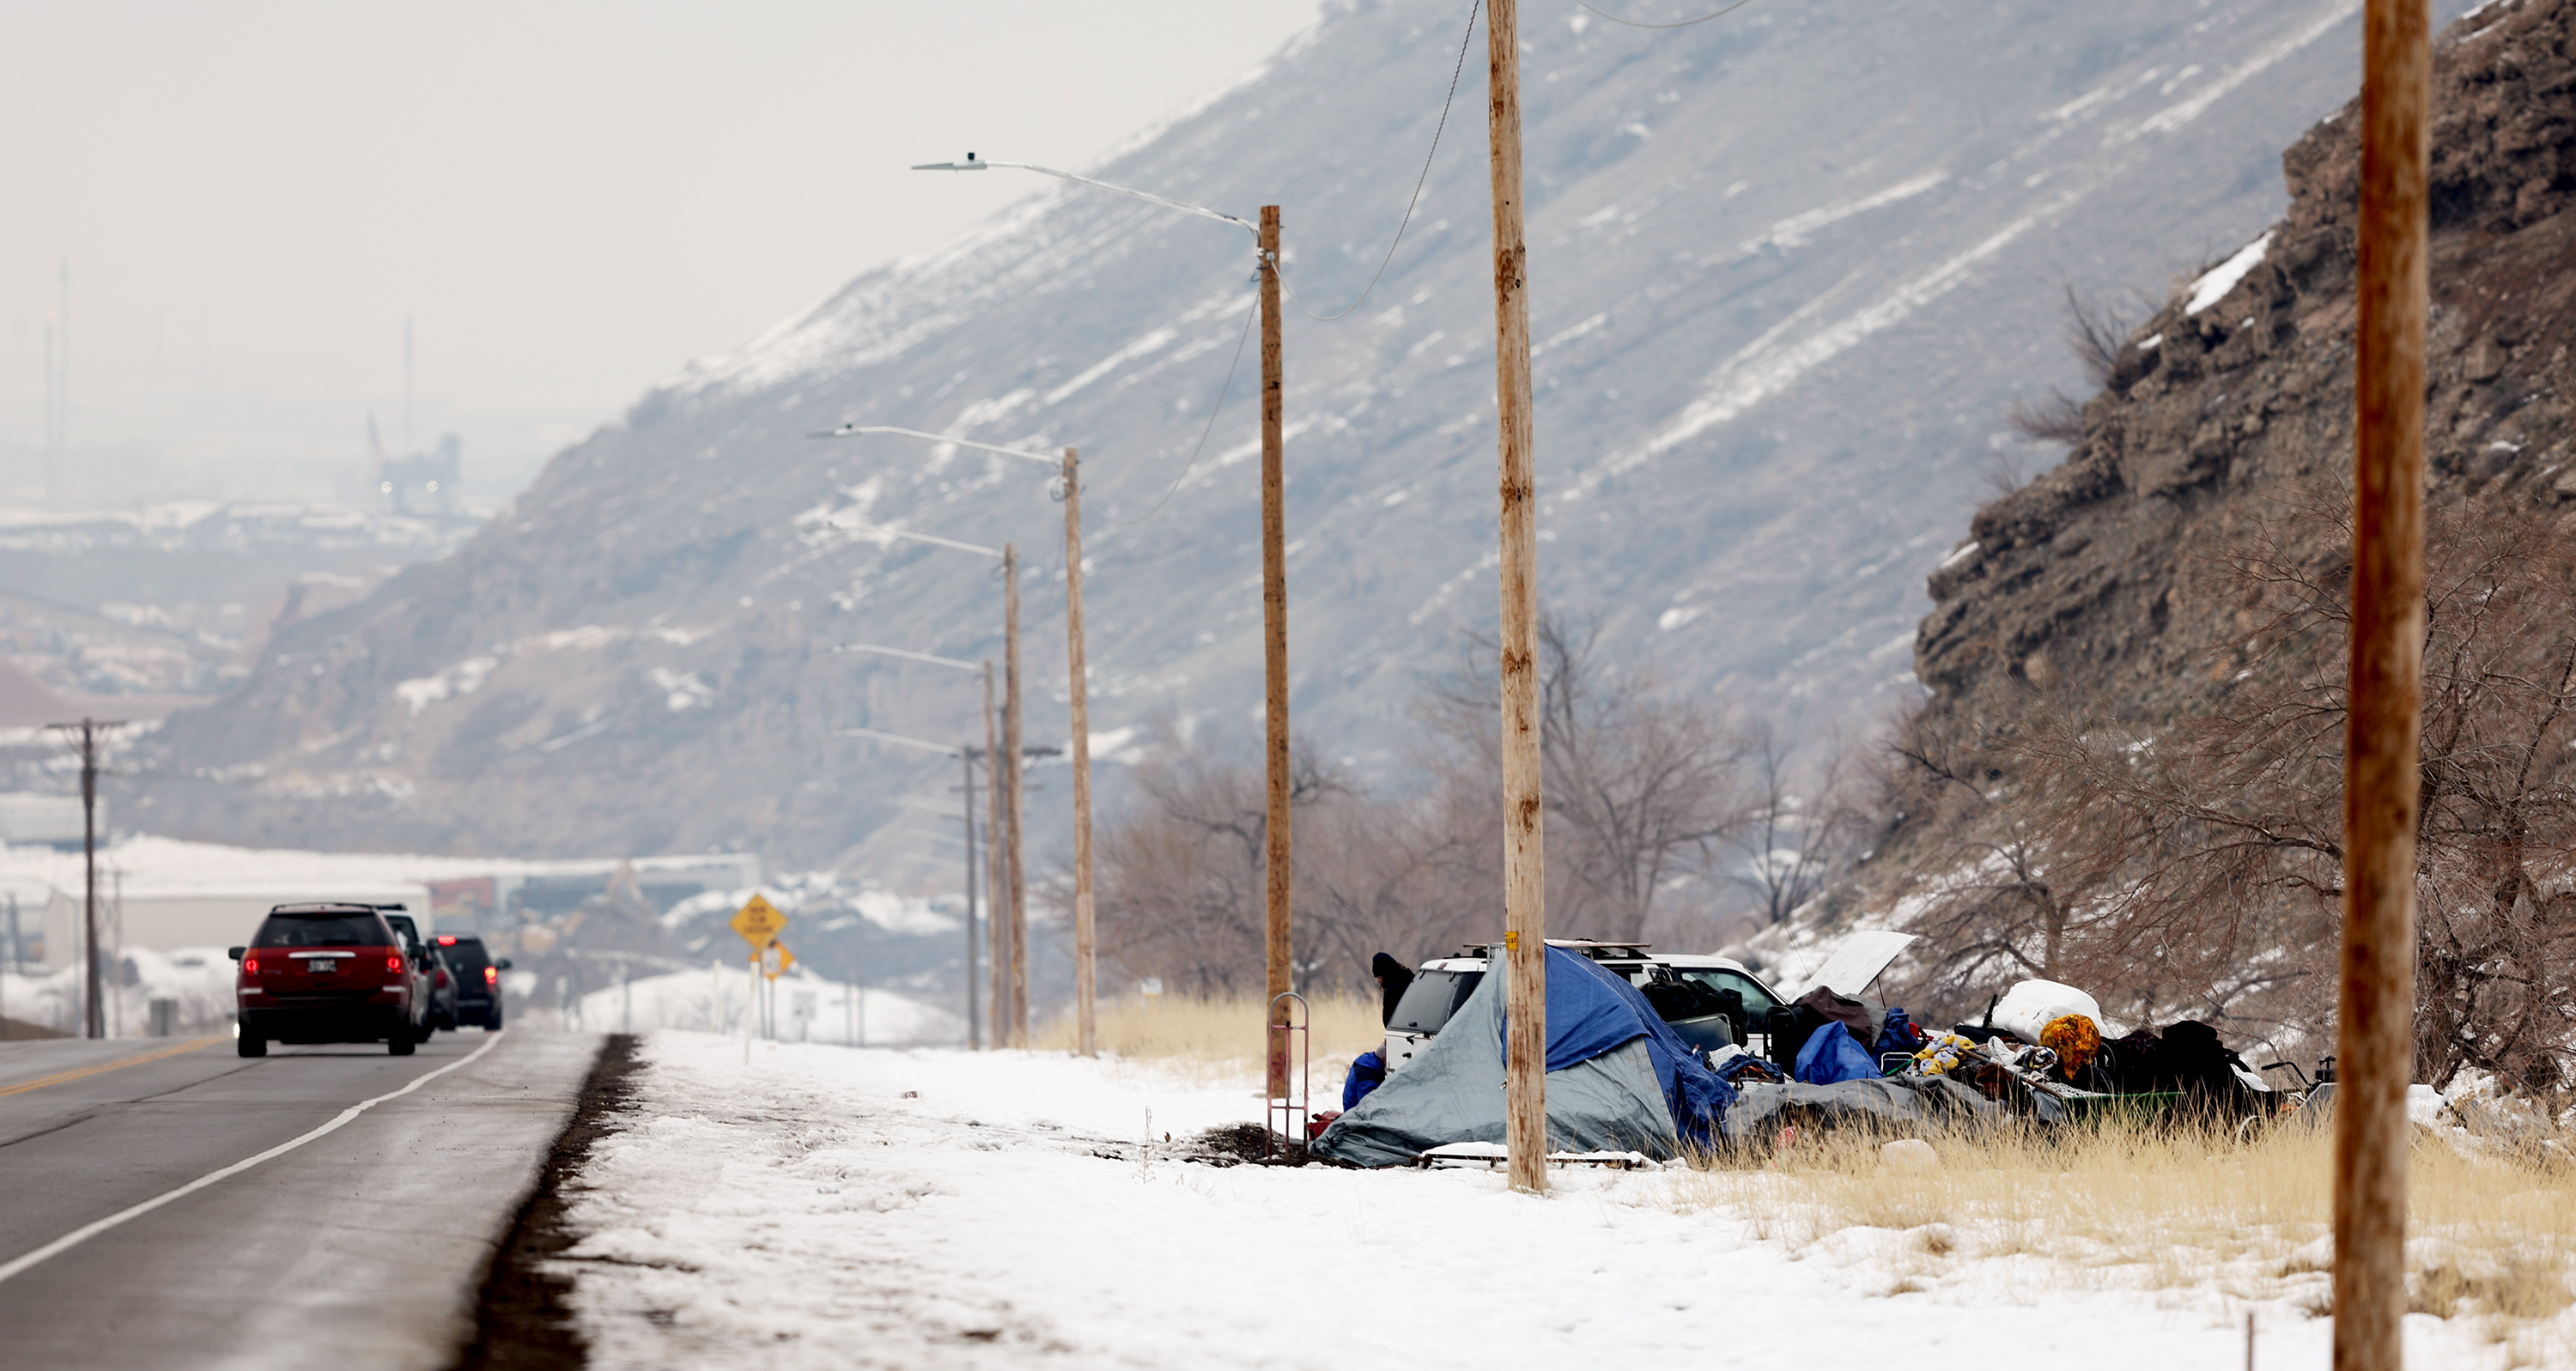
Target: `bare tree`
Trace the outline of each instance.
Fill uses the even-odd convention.
[[[1739,860],[1730,878],[1751,896],[1757,919],[1765,926],[1777,926],[1822,893],[1847,856],[1850,837],[1858,826],[1858,817],[1846,797],[1847,754],[1836,748],[1802,787],[1792,751],[1765,725],[1750,730],[1745,770],[1749,791],[1741,819],[1728,840]]]
[[[1537,633],[1541,678],[1543,783],[1548,817],[1548,895],[1551,929],[1616,941],[1639,939],[1657,895],[1674,878],[1705,871],[1743,820],[1740,771],[1749,749],[1747,739],[1704,702],[1666,695],[1645,672],[1615,670],[1597,658],[1597,628],[1574,629],[1551,613],[1542,614]],[[1493,641],[1475,637],[1458,674],[1431,693],[1426,718],[1457,759],[1499,777],[1499,737]],[[1487,811],[1484,832],[1499,833],[1499,816]],[[1487,792],[1499,807],[1499,782]]]

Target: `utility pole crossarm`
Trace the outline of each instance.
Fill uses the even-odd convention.
[[[956,436],[896,426],[844,424],[832,430],[810,433],[807,437],[815,439],[834,439],[876,434],[906,436],[1044,463],[1051,467],[1057,465],[1056,457],[1029,451],[984,443]]]
[[[979,171],[994,167],[1028,170],[1060,179],[1101,189],[1233,225],[1258,235],[1259,230],[1253,223],[1218,211],[1060,170],[1022,162],[982,160],[969,153],[966,162],[914,164],[912,170]]]

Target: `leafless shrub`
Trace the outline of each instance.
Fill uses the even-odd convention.
[[[2083,438],[2081,402],[2053,388],[2047,396],[2038,400],[2018,399],[2009,406],[2006,413],[2007,426],[2027,442],[2074,444]],[[2004,493],[2017,490],[2024,481],[2015,478]]]

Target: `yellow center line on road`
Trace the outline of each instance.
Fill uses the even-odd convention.
[[[90,1066],[74,1069],[0,1088],[0,1097],[8,1097],[118,1069],[157,1061],[198,1050],[229,1038],[228,1033],[208,1036],[165,1048]]]

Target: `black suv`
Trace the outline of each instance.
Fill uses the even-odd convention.
[[[495,1032],[503,1027],[504,1015],[499,973],[512,967],[508,958],[493,960],[479,936],[440,934],[436,939],[438,950],[450,971],[456,993],[452,1011],[456,1026],[477,1025]]]

